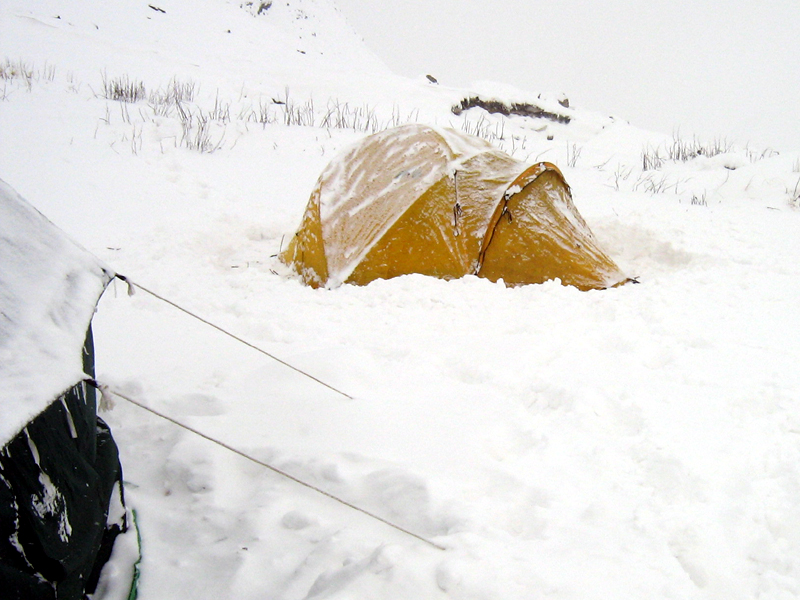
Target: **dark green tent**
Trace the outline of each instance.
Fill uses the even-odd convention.
[[[127,529],[128,521],[124,503],[121,468],[116,445],[107,426],[96,414],[96,391],[86,380],[94,378],[94,358],[90,323],[99,297],[114,274],[41,215],[4,182],[0,181],[0,382],[0,576],[1,599],[49,599],[82,600],[95,590],[102,567],[110,556],[116,536]]]

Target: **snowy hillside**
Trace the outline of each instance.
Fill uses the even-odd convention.
[[[297,484],[120,399],[105,416],[120,446],[129,504],[137,510],[143,554],[139,599],[419,599],[795,598],[800,592],[800,306],[800,152],[788,154],[646,131],[564,101],[490,82],[461,90],[395,77],[362,44],[330,0],[285,0],[281,2],[126,0],[116,3],[7,0],[0,5],[0,177],[67,233],[119,273],[353,397],[340,395],[143,292],[128,296],[125,284],[111,283],[94,318],[98,379],[113,389],[429,541],[413,537]],[[451,127],[480,136],[523,161],[554,161],[572,186],[575,203],[605,250],[639,284],[590,293],[551,283],[511,288],[474,277],[448,281],[412,276],[331,290],[306,288],[275,256],[297,228],[317,176],[335,155],[368,133],[412,121]],[[545,116],[505,116],[474,107],[454,115],[451,107],[473,97],[536,105]],[[120,592],[126,573],[114,573],[111,565],[106,598]]]

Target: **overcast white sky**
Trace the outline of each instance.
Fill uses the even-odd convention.
[[[784,150],[800,150],[800,0],[397,0],[386,2],[363,0],[334,0],[371,49],[397,73],[413,77],[431,73],[444,85],[467,86],[479,80],[500,81],[531,92],[564,92],[573,105],[617,116],[641,127],[669,133],[679,126],[683,136],[717,137]]]

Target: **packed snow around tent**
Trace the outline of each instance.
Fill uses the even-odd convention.
[[[154,298],[112,282],[93,317],[98,381],[146,406],[440,546],[444,551],[272,472],[119,398],[106,419],[119,445],[129,506],[136,510],[143,543],[139,598],[207,599],[400,598],[792,598],[800,594],[800,373],[800,306],[800,154],[642,131],[624,121],[559,103],[560,96],[485,83],[466,90],[393,76],[362,44],[329,0],[288,0],[284,3],[83,2],[10,0],[0,8],[0,177],[111,269],[353,397],[348,399]],[[413,275],[330,289],[307,288],[277,256],[298,226],[315,181],[335,156],[370,133],[413,122],[464,131],[526,163],[554,162],[564,173],[580,213],[611,258],[641,284],[584,292],[556,281],[512,288],[473,276],[450,280]],[[452,108],[472,97],[533,104],[567,119],[495,114],[476,106],[454,115]],[[101,598],[126,595],[131,576],[112,561]]]

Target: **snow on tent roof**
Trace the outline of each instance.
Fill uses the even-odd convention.
[[[69,238],[0,179],[0,323],[0,446],[4,445],[62,393],[84,378],[82,363],[82,351],[88,327],[100,295],[114,274],[96,258]]]
[[[310,197],[300,227],[279,257],[312,286],[335,287],[343,283],[363,285],[377,279],[417,273],[450,279],[472,274],[513,285],[540,283],[555,279],[582,290],[603,289],[625,283],[628,279],[599,245],[572,201],[571,191],[560,170],[552,163],[525,164],[494,148],[485,140],[449,129],[409,123],[368,136],[335,158],[322,173]]]

